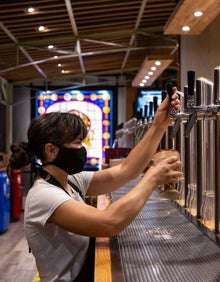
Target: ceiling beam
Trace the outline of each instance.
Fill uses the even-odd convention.
[[[117,69],[102,71],[96,72],[98,71],[92,72],[87,72],[87,74],[83,76],[82,75],[81,73],[73,75],[64,75],[60,76],[52,77],[49,79],[38,78],[34,79],[19,81],[15,81],[11,83],[15,86],[21,86],[26,85],[26,86],[32,83],[40,83],[56,81],[60,81],[64,82],[70,79],[70,82],[69,80],[70,85],[73,83],[72,79],[77,78],[84,78],[89,77],[91,76],[96,77],[100,80],[102,77],[103,76],[111,76],[126,75],[130,74],[133,76],[136,74],[139,69],[139,67],[135,67],[133,68],[125,68],[122,73],[122,71],[121,69]],[[175,69],[174,66],[170,66],[169,69],[174,72],[176,71],[176,67]],[[128,78],[125,79],[128,81]],[[129,81],[132,81],[133,77],[132,79]]]
[[[2,44],[1,42],[0,47],[0,49],[9,48],[15,46],[15,47],[20,46],[29,45],[40,46],[44,45],[46,46],[50,44],[62,43],[66,43],[71,42],[75,40],[94,39],[96,40],[106,38],[110,38],[113,36],[118,36],[118,37],[131,35],[132,34],[140,34],[147,33],[148,35],[152,34],[153,37],[153,32],[161,32],[163,31],[163,26],[158,27],[158,26],[154,28],[148,28],[133,30],[123,30],[111,32],[86,34],[82,34],[79,36],[69,35],[71,36],[49,36],[46,38],[38,40],[33,40],[21,41],[17,43]],[[164,36],[165,40],[168,36]],[[162,37],[162,32],[161,34]]]
[[[19,47],[19,48],[24,55],[29,61],[31,64],[32,62],[34,66],[41,75],[45,78],[47,77],[45,73],[43,71],[38,65],[34,64],[34,61],[24,48],[21,46],[19,46],[19,43],[18,41],[13,35],[5,26],[1,21],[0,23],[0,27],[14,43],[18,45]]]
[[[53,61],[57,61],[57,58],[54,58],[54,56],[49,58],[36,61],[33,61],[25,64],[21,64],[16,66],[1,70],[0,73],[0,74],[19,69],[29,66],[34,65],[38,65],[47,62]],[[89,56],[110,54],[120,52],[126,52],[127,50],[127,48],[121,48],[117,49],[100,51],[89,52],[81,53],[82,56]],[[130,50],[133,51],[144,50],[148,49],[152,49],[152,46],[145,46],[141,47],[130,47]],[[72,58],[74,57],[78,57],[78,54],[74,53],[75,54],[63,55],[59,56],[59,60]],[[168,46],[153,46],[154,49],[162,49],[160,48],[168,49],[172,49],[176,48],[176,45],[170,45]]]
[[[144,13],[145,8],[147,1],[148,0],[142,0],[141,7],[140,5],[139,13],[138,13],[134,29],[135,30],[139,27],[142,17]],[[133,44],[135,40],[135,36],[134,32],[131,36],[130,40],[129,45],[130,46],[127,50],[122,64],[122,69],[124,69],[128,59],[129,55],[131,51],[130,48]]]
[[[74,36],[78,37],[78,32],[76,23],[75,18],[73,12],[72,6],[70,0],[65,0],[65,2],[69,18],[73,32]],[[78,54],[78,58],[80,63],[81,70],[83,74],[85,73],[85,69],[82,55],[81,48],[80,40],[78,39],[77,38],[76,45],[76,50]]]

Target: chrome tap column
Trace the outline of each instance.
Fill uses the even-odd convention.
[[[184,87],[184,108],[183,112],[178,113],[174,116],[175,124],[180,125],[180,132],[184,131],[181,137],[181,154],[185,157],[181,159],[184,161],[185,190],[185,211],[190,220],[202,227],[205,233],[213,239],[220,243],[220,66],[214,69],[214,82],[202,77],[196,79],[196,88],[195,85],[195,74],[192,70],[187,73],[188,77],[188,85]],[[177,132],[178,127],[174,128],[172,136]],[[184,206],[181,202],[180,206]],[[177,122],[179,118],[180,122]]]
[[[185,140],[185,154],[184,171],[185,175],[186,205],[186,209],[191,213],[193,212],[194,217],[197,213],[197,206],[191,205],[192,201],[192,197],[197,197],[196,191],[193,191],[193,196],[191,189],[196,190],[197,184],[197,129],[196,116],[194,112],[190,111],[188,119],[185,125],[185,134],[184,132]],[[186,113],[190,107],[190,109],[195,106],[196,99],[195,86],[195,71],[188,71],[187,73],[188,87],[184,87],[184,105]]]
[[[185,146],[186,150],[186,161],[185,165],[189,167],[189,171],[188,180],[187,184],[196,184],[197,180],[197,173],[196,169],[197,165],[196,166],[197,158],[197,123],[195,122],[189,127],[191,127],[189,135],[187,133],[186,136],[186,142]],[[195,72],[190,70],[187,74],[188,80],[188,90],[186,99],[187,101],[187,108],[195,106],[197,95],[197,91],[195,94]],[[194,112],[191,113],[191,118],[193,119]],[[189,119],[190,123],[191,119]]]
[[[215,151],[216,149],[215,157],[216,155],[215,162],[215,196],[216,194],[215,203],[215,233],[219,233],[220,212],[220,116],[218,110],[217,111],[217,112],[215,124]],[[214,69],[214,103],[218,106],[220,106],[220,66]]]
[[[198,190],[197,197],[198,208],[197,213],[199,218],[204,216],[201,214],[202,195],[209,191],[215,191],[215,129],[214,125],[215,121],[213,115],[209,118],[204,111],[203,116],[198,117],[197,126],[197,186]],[[205,106],[214,104],[213,83],[205,78],[200,78],[196,80],[196,106]]]
[[[165,132],[160,144],[160,149],[163,149],[168,148],[168,144],[169,136],[168,130],[167,128],[166,132]],[[166,97],[167,93],[166,91],[162,91],[162,102]]]

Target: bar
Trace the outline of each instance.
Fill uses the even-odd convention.
[[[159,197],[158,190],[155,190],[147,203],[143,209],[133,222],[123,231],[114,238],[106,238],[96,239],[95,277],[94,281],[112,282],[121,281],[131,282],[150,281],[156,281],[160,282],[169,281],[217,281],[220,276],[219,264],[220,254],[220,250],[214,239],[212,240],[180,211],[174,202]],[[136,179],[123,186],[116,192],[112,193],[112,201],[116,200],[128,192],[138,179]],[[113,262],[119,258],[120,267]]]

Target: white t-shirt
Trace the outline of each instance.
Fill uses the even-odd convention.
[[[25,209],[24,224],[26,237],[29,245],[36,260],[37,267],[41,277],[41,281],[45,282],[60,281],[72,281],[79,273],[84,263],[89,243],[89,237],[78,235],[65,230],[52,223],[46,223],[49,218],[59,205],[72,198],[67,193],[60,188],[53,185],[41,178],[37,178],[33,185],[33,186],[28,193],[25,204]],[[84,171],[74,175],[68,176],[69,180],[75,184],[81,191],[85,197],[89,185],[92,179],[94,172]],[[73,190],[73,197],[75,200],[83,202],[78,193]]]

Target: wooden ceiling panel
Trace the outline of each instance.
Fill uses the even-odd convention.
[[[69,75],[82,77],[95,75],[100,76],[112,76],[120,74],[130,79],[138,70],[146,56],[155,57],[166,57],[175,59],[178,51],[178,37],[173,35],[163,35],[163,28],[179,1],[175,0],[168,1],[162,0],[126,0],[122,1],[108,0],[37,0],[33,1],[23,0],[19,1],[13,0],[0,1],[0,76],[13,82],[26,85],[30,80],[48,81],[61,80]],[[34,13],[28,15],[27,10],[32,4],[35,9]],[[41,24],[45,27],[45,31],[39,32],[38,28]],[[53,45],[53,49],[48,49],[48,45]],[[62,67],[58,67],[59,62]]]
[[[7,70],[7,75],[2,74],[2,77],[8,78],[6,79],[10,82],[28,81],[27,80],[30,82],[35,80],[39,78],[39,74],[35,67],[33,66],[26,66],[28,67],[20,68],[19,67],[19,71],[15,68],[14,70],[8,71]]]
[[[104,71],[108,71],[109,69],[120,70],[121,68],[122,61],[117,59],[120,57],[118,56],[120,55],[116,54],[112,53],[113,54],[106,54],[105,56],[101,55],[97,55],[93,57],[95,57],[95,63],[94,65],[94,60],[90,56],[86,56],[84,59],[86,69],[87,69],[92,72],[96,72],[95,71],[99,72]]]

